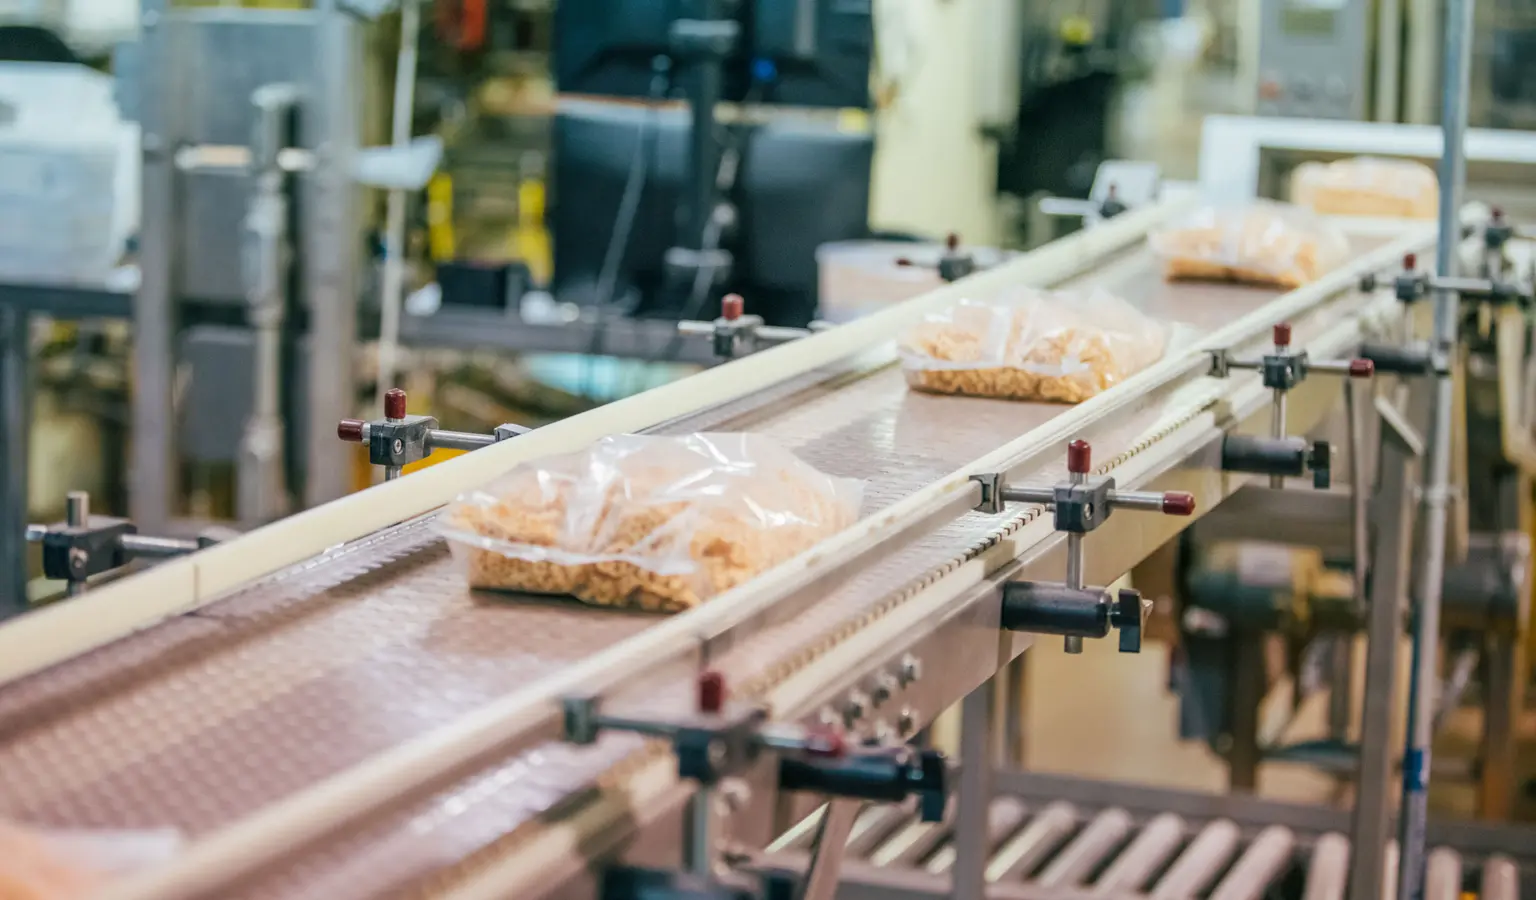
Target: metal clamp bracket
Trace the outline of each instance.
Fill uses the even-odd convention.
[[[1067,465],[1070,480],[1047,488],[1016,487],[1004,484],[1000,474],[972,476],[982,486],[982,501],[976,510],[994,513],[1003,511],[1007,502],[1038,503],[1052,509],[1055,529],[1067,532],[1067,570],[1065,583],[1014,582],[1004,586],[1002,627],[1014,631],[1063,635],[1068,653],[1081,653],[1083,638],[1105,638],[1113,627],[1121,630],[1121,652],[1139,652],[1147,606],[1135,591],[1122,591],[1112,597],[1106,589],[1083,586],[1084,553],[1082,536],[1101,527],[1117,508],[1183,516],[1192,515],[1196,507],[1193,495],[1182,492],[1143,492],[1118,490],[1112,477],[1090,477],[1091,447],[1086,441],[1076,440],[1068,444]]]
[[[426,458],[439,449],[475,450],[525,434],[533,429],[524,426],[509,424],[499,425],[490,435],[439,429],[437,418],[428,416],[406,414],[406,393],[396,387],[385,394],[384,418],[379,420],[342,419],[336,432],[342,441],[368,444],[371,464],[385,466],[386,480],[397,478],[404,466]]]
[[[211,535],[189,540],[138,535],[136,526],[127,519],[90,515],[88,493],[72,491],[66,498],[66,522],[49,526],[29,525],[26,535],[28,542],[41,544],[45,578],[66,581],[68,595],[73,596],[83,593],[90,578],[112,571],[140,559],[162,559],[188,554],[218,542]]]
[[[1270,437],[1266,438],[1228,435],[1223,442],[1222,464],[1224,470],[1270,475],[1271,488],[1283,488],[1285,477],[1313,472],[1315,488],[1323,489],[1331,485],[1331,450],[1327,442],[1307,443],[1304,439],[1287,436],[1287,394],[1314,372],[1346,376],[1359,379],[1374,377],[1376,368],[1373,359],[1364,356],[1346,360],[1314,361],[1304,352],[1291,350],[1292,329],[1290,323],[1279,323],[1273,327],[1273,351],[1255,360],[1235,360],[1228,357],[1226,351],[1214,351],[1210,376],[1225,377],[1234,369],[1260,371],[1264,386],[1272,390],[1273,400]]]
[[[952,232],[946,238],[943,250],[935,266],[924,266],[907,257],[898,258],[895,263],[901,267],[924,268],[933,268],[946,283],[952,283],[975,273],[980,270],[973,254],[962,250],[959,235]]]
[[[670,740],[677,756],[679,777],[699,784],[688,814],[685,872],[617,868],[607,874],[603,896],[615,900],[707,898],[711,900],[759,900],[762,892],[740,879],[723,879],[716,873],[716,851],[713,844],[714,791],[724,779],[741,774],[771,751],[779,754],[778,786],[783,790],[817,792],[839,800],[899,802],[916,795],[924,821],[940,822],[947,802],[947,763],[941,753],[904,746],[850,748],[837,730],[770,726],[765,708],[727,703],[725,682],[718,672],[704,671],[698,678],[695,712],[668,722],[601,715],[595,696],[572,696],[563,702],[565,738],[572,743],[591,744],[606,730],[617,730]],[[828,839],[842,842],[848,835],[842,833]]]
[[[713,321],[684,320],[678,323],[679,334],[690,337],[707,337],[712,339],[714,355],[719,359],[728,360],[818,334],[833,327],[830,322],[812,321],[807,329],[767,325],[760,316],[746,314],[744,301],[740,294],[729,294],[722,298],[720,316]]]

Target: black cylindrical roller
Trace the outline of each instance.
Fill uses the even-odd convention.
[[[1309,452],[1312,448],[1306,440],[1298,438],[1278,438],[1230,435],[1223,440],[1222,455],[1222,470],[1264,475],[1300,476],[1306,473]]]
[[[1376,343],[1363,343],[1360,348],[1359,357],[1372,361],[1377,372],[1408,375],[1425,375],[1433,372],[1433,363],[1429,354],[1423,349],[1392,344]]]
[[[1101,639],[1109,634],[1111,603],[1103,590],[1091,588],[1075,589],[1059,583],[1020,582],[1009,582],[1004,585],[1001,618],[1001,626],[1009,631]]]

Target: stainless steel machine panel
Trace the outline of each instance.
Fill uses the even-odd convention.
[[[1367,0],[1262,0],[1257,111],[1259,115],[1335,119],[1362,119],[1367,117],[1370,89],[1371,3]]]

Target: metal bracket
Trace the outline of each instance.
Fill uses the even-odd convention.
[[[439,429],[437,418],[406,414],[406,392],[397,388],[386,392],[384,419],[370,421],[343,419],[338,423],[337,434],[342,441],[368,444],[370,463],[385,467],[386,480],[397,478],[403,467],[426,458],[439,449],[474,450],[528,433],[530,428],[509,423],[497,426],[490,435]]]
[[[1194,496],[1180,492],[1138,492],[1117,490],[1113,477],[1091,477],[1091,446],[1080,439],[1068,444],[1067,463],[1069,480],[1049,488],[1012,487],[1002,483],[1000,474],[971,476],[982,485],[981,511],[1002,511],[1004,502],[1038,503],[1052,509],[1056,529],[1067,533],[1067,572],[1063,584],[1011,583],[1004,588],[1004,629],[1064,635],[1067,653],[1081,653],[1083,637],[1103,638],[1114,621],[1122,631],[1122,652],[1139,652],[1141,624],[1145,614],[1138,595],[1109,598],[1107,591],[1083,587],[1084,556],[1083,537],[1103,524],[1118,507],[1174,515],[1191,516],[1195,508]]]
[[[133,523],[125,519],[90,515],[89,495],[84,492],[72,492],[66,497],[66,522],[50,526],[28,526],[26,541],[41,544],[44,575],[50,579],[65,581],[68,595],[75,596],[84,592],[90,578],[118,569],[138,559],[161,559],[188,554],[216,543],[216,539],[207,535],[192,541],[139,535]]]

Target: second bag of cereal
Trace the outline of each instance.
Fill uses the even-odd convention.
[[[1119,298],[1101,290],[1054,292],[1026,289],[992,302],[965,300],[940,313],[931,315],[906,333],[899,344],[903,369],[910,386],[926,392],[1018,400],[1078,403],[1098,394],[1161,358],[1169,339],[1169,329]]]

